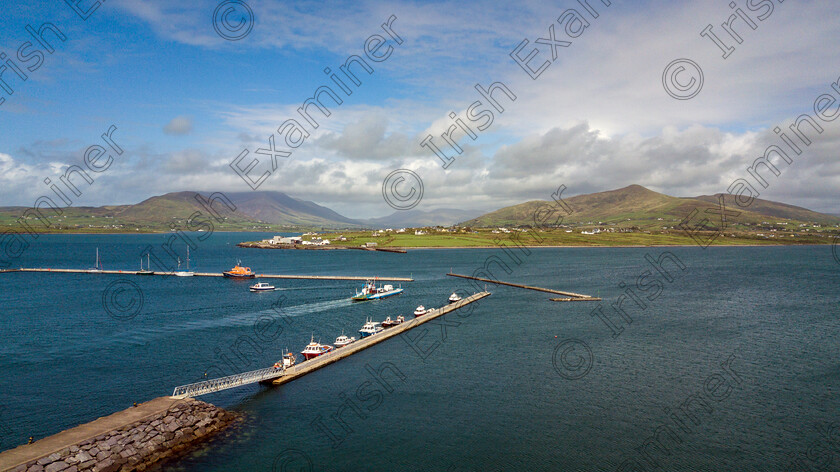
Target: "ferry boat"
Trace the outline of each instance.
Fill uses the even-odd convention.
[[[293,366],[296,362],[296,357],[290,352],[285,352],[281,360],[275,363],[273,367],[278,370],[282,369],[284,370]]]
[[[414,316],[417,317],[427,314],[429,311],[422,305],[421,305],[417,307],[417,308],[414,312]]]
[[[228,271],[223,272],[223,276],[229,278],[255,278],[255,273],[248,267],[241,267],[241,261],[238,261],[236,266]]]
[[[137,275],[154,275],[154,271],[151,270],[150,265],[149,259],[149,255],[147,252],[147,267],[145,270],[143,269],[142,258],[142,256],[140,260],[140,269],[137,273]]]
[[[374,322],[370,319],[368,319],[364,326],[360,330],[359,332],[362,338],[370,336],[376,334],[380,332],[384,329],[378,322]]]
[[[307,345],[301,353],[306,360],[312,359],[319,356],[329,352],[333,350],[333,346],[327,345],[323,345],[314,341],[314,336],[313,336],[310,343]]]
[[[449,300],[449,303],[453,303],[457,302],[461,300],[461,298],[457,293],[453,292],[450,296],[448,300]]]
[[[360,301],[380,299],[403,293],[401,286],[398,288],[394,288],[393,285],[383,285],[377,288],[374,281],[368,280],[361,291],[351,298],[354,301]]]
[[[390,316],[386,318],[387,319],[380,324],[384,328],[388,328],[399,325],[400,324],[404,322],[404,316],[400,315],[394,320],[392,320]]]
[[[334,343],[336,348],[340,348],[350,344],[356,341],[356,337],[348,337],[342,333],[342,335],[336,338],[335,343]]]
[[[249,287],[250,292],[270,291],[274,291],[275,290],[275,286],[269,284],[269,283],[264,282],[260,282],[256,284]]]

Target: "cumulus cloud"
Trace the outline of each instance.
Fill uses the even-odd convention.
[[[192,132],[193,128],[193,119],[188,116],[179,116],[172,119],[169,123],[164,126],[163,131],[169,135],[186,135]]]

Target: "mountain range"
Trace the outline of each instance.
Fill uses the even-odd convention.
[[[576,196],[564,200],[571,213],[555,202],[537,200],[506,207],[481,215],[474,211],[447,209],[399,211],[385,217],[362,220],[348,218],[324,206],[274,191],[252,192],[230,192],[225,194],[235,206],[233,212],[220,202],[213,206],[226,219],[219,229],[264,229],[280,227],[302,228],[348,229],[399,227],[447,226],[455,224],[480,227],[534,225],[534,212],[553,209],[552,224],[562,215],[562,223],[583,225],[614,224],[645,226],[673,226],[695,210],[712,220],[719,219],[719,196],[674,197],[652,191],[639,185],[632,185],[621,189]],[[183,222],[196,212],[208,213],[196,198],[197,192],[174,192],[149,198],[137,204],[95,207],[72,207],[63,209],[60,217],[49,210],[41,210],[59,229],[111,228],[153,230],[167,230],[173,223],[183,227]],[[723,200],[727,211],[738,211],[727,219],[734,224],[753,225],[782,219],[792,223],[839,224],[840,217],[814,212],[804,208],[756,198],[747,208],[737,207],[732,195],[726,195]],[[28,209],[21,207],[0,207],[0,225],[14,227],[16,219]],[[204,199],[210,194],[202,192]]]

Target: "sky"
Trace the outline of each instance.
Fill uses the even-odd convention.
[[[565,197],[638,184],[676,197],[724,193],[737,178],[750,180],[761,197],[838,215],[840,121],[821,120],[822,134],[803,126],[810,143],[788,163],[775,159],[779,176],[764,168],[765,189],[750,178],[749,167],[772,145],[783,145],[774,128],[787,129],[802,114],[816,115],[815,100],[825,94],[840,99],[840,63],[835,45],[840,42],[840,3],[799,0],[740,0],[662,1],[585,0],[500,2],[305,2],[262,0],[222,1],[47,0],[35,2],[6,2],[0,38],[0,100],[0,206],[32,206],[70,166],[83,166],[92,145],[104,150],[88,183],[72,176],[80,195],[68,195],[74,206],[128,204],[173,191],[248,192],[263,173],[270,172],[258,187],[317,202],[352,218],[380,217],[395,212],[383,197],[383,181],[393,170],[409,169],[423,180],[423,197],[415,209],[455,208],[487,211],[530,200],[546,200],[562,184]],[[330,116],[308,106],[315,128],[297,110],[324,85],[342,99],[339,105],[323,93],[318,97]],[[468,109],[483,98],[474,87],[502,83],[516,98],[494,92],[500,112],[485,99],[470,115]],[[358,85],[339,69],[351,56],[363,57],[371,72],[351,63]],[[455,123],[450,112],[472,131],[451,132],[460,154],[441,137]],[[230,166],[247,149],[239,168],[258,158],[248,181]],[[45,24],[53,25],[66,39],[47,31],[42,35],[52,52],[31,35]],[[446,166],[423,141],[428,136],[452,161]],[[709,35],[700,35],[707,26],[731,51],[726,57]],[[110,129],[121,155],[100,137]],[[295,132],[283,127],[290,119],[304,126]],[[838,107],[824,98],[826,117]],[[330,75],[337,76],[351,93],[344,93]],[[722,26],[734,14],[729,34]],[[274,140],[275,167],[269,154]]]

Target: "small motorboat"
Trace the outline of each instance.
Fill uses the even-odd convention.
[[[356,341],[356,337],[348,337],[342,333],[342,335],[336,338],[335,343],[334,343],[336,348],[340,348],[350,344]]]
[[[269,284],[269,283],[264,282],[260,282],[256,284],[249,287],[250,292],[274,291],[275,290],[275,286]]]
[[[236,266],[228,271],[223,272],[223,276],[229,278],[255,278],[255,273],[248,267],[241,267],[241,261],[238,261]]]
[[[461,298],[457,293],[453,292],[450,296],[448,300],[449,300],[449,303],[453,303],[457,302],[461,300]]]
[[[404,322],[404,316],[400,315],[396,319],[392,320],[390,316],[386,318],[387,319],[380,324],[384,328],[388,328],[399,325],[400,324]]]
[[[273,367],[277,370],[283,369],[284,370],[293,366],[296,362],[296,357],[290,352],[285,352],[281,360],[275,363]]]
[[[384,329],[378,322],[374,322],[370,319],[368,319],[364,326],[360,330],[359,332],[362,338],[376,334],[380,332]]]
[[[422,305],[421,305],[417,307],[417,308],[414,312],[414,316],[417,317],[427,314],[429,311]]]
[[[313,336],[310,343],[307,345],[301,353],[307,361],[309,360],[329,352],[333,350],[333,346],[327,345],[323,345],[317,342],[314,342],[314,336]]]

